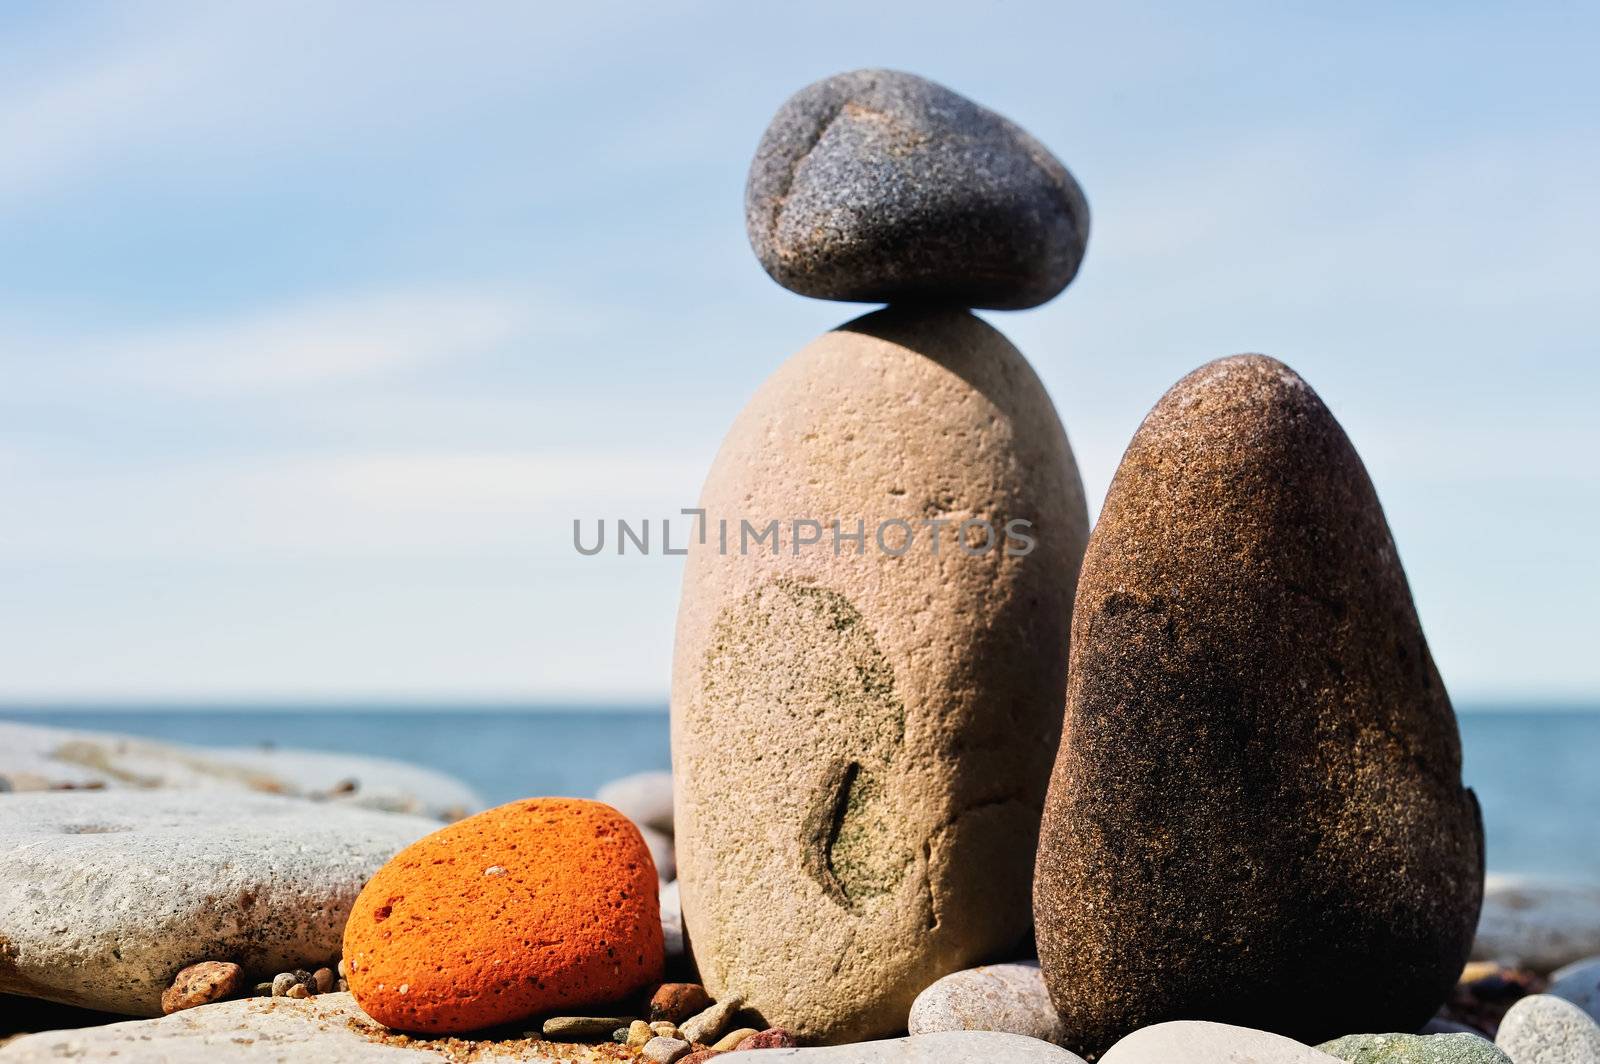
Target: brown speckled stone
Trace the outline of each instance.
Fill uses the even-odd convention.
[[[1080,1051],[1099,1052],[1134,1028],[1180,1018],[1199,1018],[1276,1031],[1313,1044],[1352,1031],[1413,1031],[1445,1000],[1470,948],[1482,890],[1482,830],[1475,799],[1461,784],[1459,740],[1450,702],[1428,651],[1391,535],[1366,470],[1338,423],[1305,381],[1276,360],[1249,354],[1212,362],[1182,379],[1150,412],[1125,454],[1090,542],[1075,605],[1065,727],[1045,811],[1035,887],[1038,951],[1053,999]]]
[[[219,961],[204,961],[186,967],[175,976],[172,984],[161,996],[161,1007],[164,1015],[220,1000],[236,992],[243,983],[242,969],[235,963]]]
[[[1040,809],[1060,726],[1071,597],[1086,532],[1086,511],[1072,454],[1051,402],[1027,362],[996,330],[961,310],[888,310],[867,316],[819,338],[779,369],[738,417],[710,473],[701,498],[711,524],[705,545],[691,537],[678,623],[672,694],[672,736],[681,897],[686,934],[706,990],[717,999],[739,992],[760,1021],[789,1028],[807,1043],[858,1040],[900,1032],[915,994],[936,978],[1016,947],[1030,925],[1029,892]],[[871,529],[892,518],[918,526],[919,543],[902,554],[816,547],[794,551],[787,531],[780,550],[718,553],[718,520],[756,523],[808,518]],[[1033,521],[1037,546],[1031,553],[969,555],[954,546],[954,529],[967,519]],[[950,521],[937,554],[921,521]]]

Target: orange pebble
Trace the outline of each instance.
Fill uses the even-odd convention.
[[[594,801],[547,798],[517,801],[456,822],[404,849],[374,875],[357,898],[343,934],[349,986],[359,1006],[375,1020],[396,1029],[431,1033],[458,1033],[520,1020],[539,1013],[618,1000],[661,978],[664,958],[655,866],[638,829],[615,809]]]

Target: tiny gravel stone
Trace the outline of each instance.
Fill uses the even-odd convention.
[[[664,983],[656,989],[651,998],[648,1009],[650,1021],[669,1021],[673,1023],[680,1023],[710,1007],[714,1002],[702,985],[697,983]]]
[[[679,1037],[679,1031],[677,1025],[670,1021],[653,1021],[648,1024],[654,1035],[671,1038],[675,1038]]]
[[[691,1042],[707,1044],[721,1033],[736,1013],[743,1007],[744,999],[742,995],[734,994],[725,997],[710,1007],[694,1016],[680,1025],[680,1034]]]
[[[608,1037],[619,1028],[626,1031],[630,1022],[627,1017],[603,1017],[557,1016],[545,1020],[542,1026],[543,1037],[550,1040],[566,1041],[595,1040]]]
[[[634,1020],[624,1033],[623,1041],[628,1045],[635,1048],[640,1048],[656,1034],[648,1023],[642,1020]]]
[[[336,970],[339,978],[343,979],[348,977],[349,971],[345,960],[342,956],[338,961]]]
[[[658,1064],[672,1064],[690,1051],[690,1044],[682,1039],[668,1038],[658,1036],[652,1039],[643,1046],[641,1053],[644,1058]]]
[[[1546,994],[1524,997],[1509,1009],[1502,1020],[1496,1042],[1516,1064],[1600,1064],[1600,1025],[1578,1006],[1567,1000]]]
[[[242,981],[242,968],[232,962],[204,961],[189,966],[178,972],[169,988],[161,994],[162,1013],[167,1014],[221,1000],[237,990]]]
[[[348,992],[349,988],[347,980],[343,978],[337,980],[335,988],[337,992]]]
[[[1459,1033],[1432,1035],[1394,1034],[1358,1034],[1345,1036],[1318,1046],[1321,1051],[1351,1064],[1513,1064],[1492,1042],[1476,1035]]]
[[[273,988],[273,984],[269,981],[256,983],[254,987],[254,992],[256,996],[272,996]]]
[[[317,969],[312,975],[313,988],[316,993],[327,993],[333,989],[335,982],[333,971],[327,967]]]
[[[297,985],[294,974],[285,972],[275,976],[271,984],[271,994],[275,997],[286,996],[288,992],[293,986]]]
[[[728,1051],[739,1047],[742,1042],[748,1038],[753,1037],[759,1033],[755,1028],[739,1028],[724,1035],[710,1047],[715,1051]]]
[[[735,1047],[739,1050],[746,1050],[780,1048],[792,1048],[798,1046],[798,1041],[792,1033],[782,1027],[772,1027],[747,1037]]]
[[[306,999],[311,996],[310,992],[306,985],[302,983],[295,983],[286,991],[284,996],[294,999]]]

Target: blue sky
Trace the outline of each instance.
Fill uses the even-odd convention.
[[[1053,148],[1085,186],[1094,221],[1084,270],[1064,296],[1036,311],[988,315],[1034,362],[1059,407],[1096,507],[1130,434],[1164,388],[1203,360],[1244,350],[1267,351],[1301,370],[1344,422],[1379,486],[1439,667],[1459,702],[1600,697],[1596,561],[1600,271],[1598,11],[1591,5],[1028,4],[770,5],[298,4],[6,4],[0,19],[0,699],[665,699],[680,567],[667,557],[579,557],[569,545],[573,517],[658,516],[691,504],[723,431],[765,375],[811,337],[865,309],[797,298],[766,279],[743,238],[742,189],[748,158],[775,107],[807,81],[856,66],[897,66],[937,79],[1012,117]]]

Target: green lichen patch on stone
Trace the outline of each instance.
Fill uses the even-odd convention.
[[[893,669],[861,613],[846,597],[828,588],[786,579],[764,585],[724,609],[713,627],[704,674],[704,708],[713,720],[754,716],[764,724],[761,740],[799,746],[793,752],[798,770],[811,775],[795,782],[810,789],[798,831],[806,870],[834,899],[849,908],[894,889],[913,860],[886,789],[887,774],[904,737],[905,709],[897,694]]]

